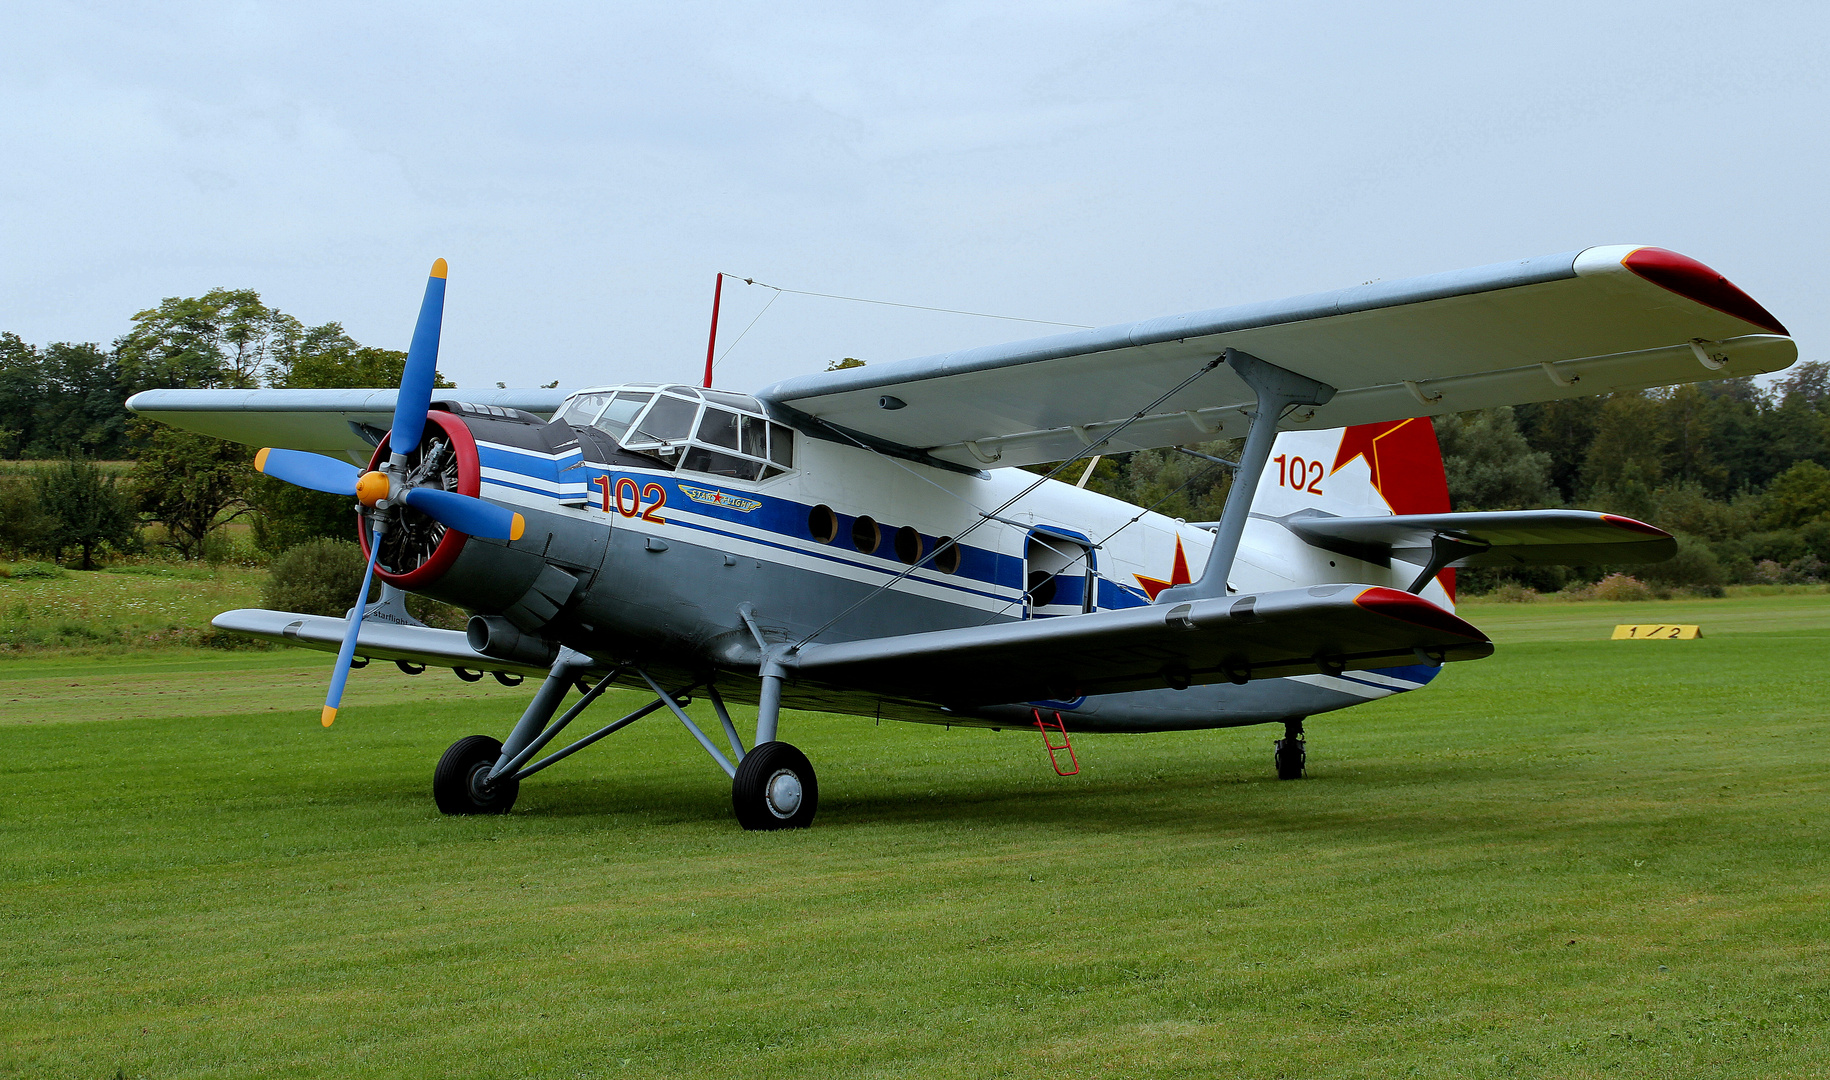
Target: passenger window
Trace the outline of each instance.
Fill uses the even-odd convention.
[[[681,464],[683,469],[743,480],[756,480],[765,466],[762,462],[750,460],[701,447],[695,446],[688,451]]]
[[[653,395],[648,393],[632,394],[626,392],[619,394],[616,398],[597,420],[594,426],[608,433],[621,442],[630,424],[641,408],[649,402]]]
[[[793,431],[785,426],[773,423],[769,425],[770,430],[769,457],[772,462],[784,469],[793,468]]]
[[[700,442],[733,450],[739,449],[738,415],[718,408],[707,407],[699,424],[697,437]]]
[[[630,442],[650,443],[655,442],[683,440],[691,433],[693,421],[699,408],[697,403],[665,395],[659,397],[632,432]]]

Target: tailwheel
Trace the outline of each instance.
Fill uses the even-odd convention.
[[[1302,723],[1301,719],[1286,722],[1286,738],[1274,741],[1274,762],[1279,779],[1286,780],[1302,779],[1305,773],[1306,754]]]
[[[733,778],[732,797],[736,817],[744,829],[753,831],[809,827],[816,812],[818,797],[817,779],[807,757],[792,745],[782,742],[766,742],[755,747],[743,757]]]
[[[504,778],[492,784],[487,782],[488,774],[500,758],[502,747],[498,741],[487,736],[474,735],[462,738],[450,746],[436,765],[433,787],[435,802],[442,813],[449,815],[497,814],[507,813],[518,796],[518,781]]]

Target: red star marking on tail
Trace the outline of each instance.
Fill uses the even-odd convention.
[[[1445,513],[1449,511],[1443,468],[1431,422],[1426,417],[1346,427],[1330,475],[1360,456],[1367,462],[1373,487],[1396,514]]]
[[[1193,583],[1179,534],[1176,538],[1175,552],[1170,580],[1165,581],[1134,573],[1136,579],[1152,601],[1164,590],[1173,586]]]

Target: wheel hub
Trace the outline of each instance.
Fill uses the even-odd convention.
[[[771,813],[776,817],[785,820],[792,817],[800,807],[803,799],[803,788],[799,777],[789,770],[783,768],[772,775],[765,786],[765,801]]]
[[[473,800],[480,805],[485,805],[494,800],[496,793],[493,786],[487,779],[493,766],[493,762],[478,762],[471,768],[468,778],[468,789]]]

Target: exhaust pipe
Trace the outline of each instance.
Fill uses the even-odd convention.
[[[524,633],[505,618],[497,616],[473,616],[467,624],[466,635],[469,646],[477,652],[495,659],[545,668],[550,668],[557,658],[558,645],[544,638]]]

